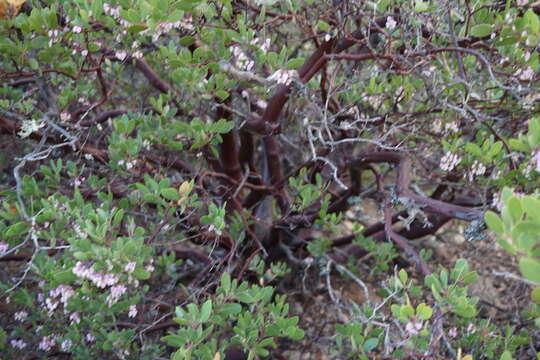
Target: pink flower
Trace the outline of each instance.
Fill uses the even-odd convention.
[[[136,305],[132,305],[129,307],[129,311],[128,315],[130,318],[134,318],[137,314],[138,313]]]
[[[422,329],[423,325],[421,321],[416,321],[418,322],[408,322],[406,325],[406,331],[413,335],[417,335],[421,329]]]
[[[63,351],[69,351],[72,346],[72,341],[68,339],[67,339],[62,342],[61,347]]]
[[[457,154],[452,154],[449,150],[441,159],[440,166],[442,170],[446,171],[450,171],[452,170],[460,163],[461,159]]]
[[[145,270],[149,272],[153,272],[155,269],[153,265],[152,264],[148,264],[145,268]]]
[[[10,245],[5,242],[0,242],[0,256],[1,256],[6,253],[9,247],[9,246]]]
[[[19,311],[21,312],[16,312],[14,315],[14,319],[21,322],[25,320],[27,318],[28,314],[26,311]]]
[[[118,301],[119,298],[126,292],[126,288],[124,285],[120,284],[121,285],[117,285],[110,288],[110,293],[107,297],[106,301],[109,305],[110,306]]]
[[[58,302],[51,299],[52,298],[47,298],[45,301],[46,305],[48,309],[48,314],[51,315],[58,306],[59,303]]]
[[[51,348],[54,347],[55,343],[55,341],[58,336],[54,334],[51,335],[43,337],[41,341],[38,346],[38,349],[45,351],[50,351]]]
[[[14,339],[10,341],[11,346],[15,348],[21,349],[21,350],[25,348],[28,345],[23,340],[19,339]]]
[[[122,50],[123,51],[117,51],[115,54],[115,55],[118,59],[122,61],[126,59],[127,55],[127,52]]]
[[[95,341],[95,337],[91,334],[87,334],[85,337],[87,342],[93,342]]]
[[[520,79],[523,80],[531,80],[534,76],[535,74],[532,68],[530,67],[526,68],[528,69],[518,71]]]
[[[59,296],[61,297],[60,301],[65,305],[66,305],[69,298],[73,296],[75,292],[71,286],[67,285],[59,285],[58,287],[50,291],[49,294],[52,298],[55,298]]]
[[[396,27],[397,23],[393,18],[394,17],[388,16],[386,20],[386,24],[385,25],[388,30],[392,30]]]
[[[77,276],[81,278],[87,278],[89,275],[90,271],[90,267],[86,267],[81,261],[78,261],[74,267],[73,266],[72,272]]]
[[[73,312],[70,316],[71,325],[72,324],[79,324],[80,322],[80,318],[78,312]]]
[[[124,268],[124,270],[128,273],[132,273],[135,269],[136,263],[134,262],[129,262],[131,263],[126,264]]]
[[[297,74],[295,70],[288,70],[280,69],[267,78],[267,80],[271,81],[275,81],[278,83],[282,84],[289,85],[295,77],[296,73]]]

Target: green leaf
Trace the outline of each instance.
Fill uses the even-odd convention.
[[[289,331],[288,335],[290,339],[295,340],[301,340],[304,336],[304,332],[302,329],[296,328],[295,327],[294,331]]]
[[[491,159],[499,153],[503,147],[503,143],[500,141],[496,141],[491,147],[487,155],[488,158]]]
[[[539,304],[540,304],[540,287],[536,287],[531,293],[531,299],[535,302]]]
[[[533,34],[537,34],[538,33],[540,29],[540,25],[538,17],[535,13],[531,8],[529,8],[524,15],[524,17],[527,21],[528,22]]]
[[[506,205],[513,220],[515,222],[519,221],[522,218],[523,214],[523,210],[522,208],[520,199],[514,196],[511,196]]]
[[[408,279],[408,275],[406,271],[404,269],[400,269],[399,273],[398,273],[400,281],[401,281],[403,285],[405,285]]]
[[[527,214],[527,218],[531,220],[533,220],[540,221],[540,200],[531,196],[527,196],[522,199],[522,204],[523,208]]]
[[[229,273],[224,273],[221,278],[221,287],[223,290],[225,294],[228,294],[230,292],[231,288],[231,277]]]
[[[504,233],[504,225],[502,221],[498,215],[491,211],[487,211],[484,216],[484,219],[486,224],[489,228],[490,229],[499,235],[503,235]]]
[[[409,318],[413,316],[414,314],[414,308],[410,305],[404,305],[402,306],[401,307],[401,315],[407,318]]]
[[[161,193],[162,197],[163,197],[168,200],[173,201],[177,201],[180,197],[179,193],[178,193],[177,189],[170,187],[162,190]]]
[[[509,139],[509,144],[512,150],[524,152],[529,150],[529,145],[520,140],[516,139]]]
[[[201,309],[199,322],[204,323],[208,321],[212,312],[212,303],[211,299],[209,299],[202,305]]]
[[[243,293],[239,293],[236,297],[238,300],[244,303],[249,304],[257,301],[256,299],[251,296],[251,294],[244,292]]]
[[[457,307],[453,309],[453,312],[460,316],[461,316],[465,318],[471,318],[476,316],[477,312],[474,306],[468,304],[463,306]]]
[[[32,58],[28,59],[29,64],[31,68],[31,69],[36,70],[39,68],[39,64],[37,60],[35,58]]]
[[[534,118],[530,120],[529,121],[528,131],[529,141],[530,145],[534,148],[540,144],[540,119],[538,118]]]
[[[432,315],[433,311],[432,308],[423,303],[422,303],[417,306],[416,313],[419,319],[424,320],[424,321],[429,319]]]
[[[319,20],[315,26],[316,29],[326,32],[328,32],[330,28],[330,25],[327,23],[321,20]]]
[[[124,210],[122,209],[118,209],[120,210],[117,210],[113,218],[112,225],[114,226],[118,226],[121,222],[123,218],[124,214]]]
[[[477,144],[473,143],[467,143],[464,149],[471,154],[479,157],[482,155],[482,151],[480,147]]]
[[[370,338],[365,341],[363,346],[364,350],[364,351],[369,352],[373,350],[377,347],[379,341],[378,338]]]
[[[27,232],[30,227],[23,221],[21,221],[16,223],[9,226],[3,235],[7,238],[15,237],[16,236],[21,235]]]
[[[100,45],[96,43],[92,42],[90,44],[89,42],[87,48],[89,52],[98,52],[96,51],[100,50]]]
[[[288,61],[286,65],[285,64],[286,69],[291,70],[295,69],[301,66],[304,62],[305,61],[304,58],[296,58]]]
[[[63,284],[67,284],[72,282],[76,280],[77,276],[71,271],[73,270],[63,270],[56,272],[53,276],[53,278],[58,282]]]
[[[185,343],[186,339],[184,337],[177,335],[169,335],[162,337],[161,340],[166,343],[170,346],[177,347],[181,347],[186,344]]]
[[[471,35],[477,37],[485,37],[492,34],[493,32],[493,26],[489,24],[478,24],[480,25],[475,25],[471,30]]]
[[[512,355],[510,351],[507,350],[501,355],[500,360],[513,360]]]
[[[141,267],[136,267],[136,268],[133,273],[133,275],[136,279],[141,280],[146,280],[150,278],[150,272],[147,271]]]
[[[259,342],[258,346],[261,347],[268,347],[270,346],[275,348],[276,346],[276,345],[273,338],[272,337],[268,337]]]
[[[462,282],[465,284],[470,284],[476,281],[478,277],[477,273],[476,271],[473,271],[469,272],[463,277]]]
[[[240,304],[236,303],[225,303],[227,304],[223,304],[220,308],[220,313],[222,313],[228,316],[235,315],[241,312],[242,311],[242,307]]]
[[[415,4],[415,11],[418,12],[424,12],[428,10],[428,3],[420,0],[417,0]]]
[[[229,92],[225,90],[218,90],[217,89],[216,94],[221,100],[224,100],[228,98],[229,96]]]
[[[502,247],[511,254],[514,255],[516,255],[516,250],[510,242],[506,239],[502,237],[498,237],[497,240],[497,241],[501,247]]]
[[[540,262],[530,258],[524,257],[519,260],[519,267],[521,272],[525,278],[538,284],[540,284]]]

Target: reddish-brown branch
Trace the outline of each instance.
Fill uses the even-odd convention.
[[[150,84],[163,93],[167,93],[171,90],[171,86],[162,79],[156,73],[145,60],[141,59],[136,59],[135,64],[136,68],[141,71],[141,72],[146,78],[150,83]]]
[[[224,172],[233,179],[237,181],[241,181],[242,175],[239,159],[238,149],[236,136],[237,132],[234,129],[222,135],[223,142],[220,146],[220,158]],[[216,116],[216,120],[223,119],[230,121],[232,116],[231,112],[222,106],[218,106]],[[230,104],[230,101],[226,102]]]

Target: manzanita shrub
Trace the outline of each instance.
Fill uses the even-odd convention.
[[[311,298],[322,283],[330,300],[326,308],[339,314],[325,356],[337,359],[540,359],[540,212],[540,78],[539,73],[540,5],[527,1],[289,0],[27,0],[0,0],[0,310],[0,358],[147,359],[239,359],[288,358],[286,351],[317,342],[302,325],[302,314],[291,314],[287,289]],[[532,285],[531,303],[516,316],[489,319],[479,298],[471,297],[467,287],[481,276],[462,258],[450,270],[433,263],[430,252],[411,241],[435,233],[450,221],[467,222],[463,235],[470,241],[494,241],[520,265],[514,280]],[[342,298],[331,283],[342,276],[365,291],[362,302]],[[377,204],[377,214],[368,219],[363,209],[368,202]]]

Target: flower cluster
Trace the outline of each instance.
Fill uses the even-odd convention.
[[[469,181],[474,181],[472,180],[476,177],[474,176],[480,176],[485,174],[486,169],[485,165],[480,162],[476,160],[473,162],[471,170],[468,174],[468,177]]]
[[[26,311],[19,311],[21,312],[16,312],[14,315],[14,319],[21,322],[25,320],[27,318],[28,314]]]
[[[58,337],[59,336],[55,334],[51,334],[53,335],[44,336],[40,342],[38,346],[38,348],[39,350],[48,351],[54,346]]]
[[[68,339],[67,339],[63,341],[61,345],[61,349],[65,352],[69,351],[71,349],[72,345],[72,341]]]
[[[80,322],[80,317],[78,312],[73,312],[72,314],[71,312],[69,319],[70,317],[70,323],[73,324],[79,324]]]
[[[270,76],[267,80],[271,81],[275,81],[280,84],[289,85],[295,77],[296,75],[297,77],[297,72],[294,70],[288,70],[280,69]]]
[[[237,45],[233,45],[235,46],[232,46],[232,53],[236,60],[236,65],[241,69],[245,71],[251,71],[255,64],[254,61],[249,58],[248,57],[242,48]]]
[[[50,30],[49,29],[48,34],[49,41],[48,44],[50,48],[52,45],[60,40],[62,34],[61,33],[59,30]]]
[[[27,347],[27,343],[25,342],[21,339],[14,339],[10,341],[11,346],[13,347],[21,350]]]
[[[107,297],[106,301],[110,308],[114,303],[116,303],[121,296],[125,293],[127,289],[124,285],[120,284],[119,285],[113,286],[110,289],[110,293]]]
[[[105,14],[110,16],[114,18],[115,20],[119,22],[120,26],[127,27],[131,24],[125,20],[121,18],[120,14],[120,10],[121,10],[120,6],[112,7],[108,3],[104,3],[103,6],[103,10]]]
[[[136,305],[132,305],[129,307],[129,311],[128,315],[130,318],[134,318],[137,314],[138,313]]]
[[[457,154],[452,154],[450,151],[445,154],[441,160],[440,165],[441,169],[445,171],[451,171],[460,163],[461,159]]]
[[[191,16],[175,22],[164,22],[158,23],[156,27],[155,32],[152,36],[152,42],[156,42],[162,34],[165,34],[169,32],[174,29],[178,29],[193,30],[193,20]]]
[[[259,46],[261,50],[265,53],[267,53],[270,47],[271,41],[271,40],[272,39],[268,38],[263,41],[259,38],[254,38],[250,43],[250,45]],[[260,41],[260,46],[259,44]]]
[[[121,61],[123,61],[127,58],[128,54],[127,52],[123,50],[120,50],[115,52],[115,57]]]
[[[388,30],[392,30],[396,27],[397,23],[393,18],[394,17],[388,16],[386,20],[386,22],[385,26]]]
[[[406,324],[406,330],[409,334],[413,335],[417,335],[423,327],[423,325],[422,321],[411,321]]]
[[[137,160],[135,159],[131,161],[126,161],[122,160],[118,161],[118,165],[124,167],[128,170],[130,170],[136,166],[137,164]]]
[[[80,278],[84,279],[88,279],[94,283],[98,288],[104,288],[108,286],[113,286],[119,281],[118,277],[114,274],[108,273],[104,273],[94,270],[91,265],[86,267],[82,262],[78,261],[72,271],[73,273]]]
[[[45,303],[48,309],[49,316],[50,314],[51,316],[61,302],[66,307],[68,301],[75,293],[72,287],[68,285],[59,285],[58,287],[50,291],[49,292],[49,297],[45,299]],[[59,301],[55,298],[60,297]]]
[[[133,272],[135,269],[136,263],[134,262],[130,262],[124,266],[124,271],[126,271],[128,273],[133,273]]]

